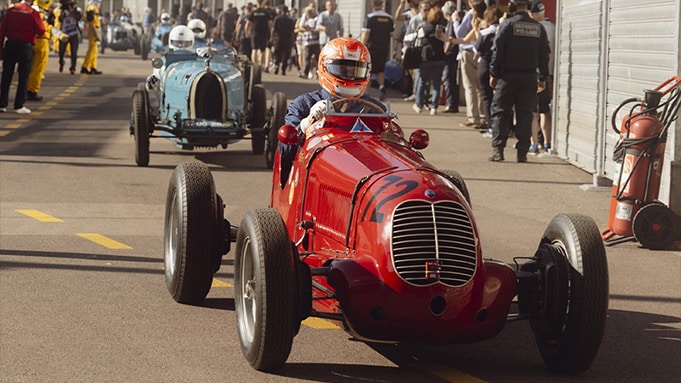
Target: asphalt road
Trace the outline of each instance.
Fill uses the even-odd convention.
[[[226,205],[225,216],[237,225],[248,209],[268,205],[271,176],[262,157],[250,154],[250,142],[244,140],[224,150],[181,151],[168,141],[152,138],[150,167],[138,168],[134,161],[134,142],[128,131],[132,91],[151,71],[151,65],[129,52],[108,52],[100,57],[101,76],[57,74],[56,56],[51,56],[42,91],[44,102],[26,104],[35,112],[30,115],[0,114],[0,382],[292,382],[571,382],[576,379],[552,375],[543,365],[527,322],[510,322],[496,338],[476,344],[411,347],[367,344],[349,340],[346,333],[324,321],[307,321],[296,338],[287,365],[275,375],[253,371],[242,357],[236,331],[233,295],[233,254],[226,255],[207,300],[200,307],[176,304],[165,289],[163,271],[163,227],[166,190],[175,164],[185,161],[207,162]],[[552,156],[530,157],[528,164],[486,162],[490,142],[471,129],[458,127],[464,114],[416,115],[395,90],[389,95],[403,129],[428,128],[432,142],[423,155],[439,168],[459,170],[470,190],[485,256],[511,262],[512,257],[532,255],[548,222],[558,213],[589,214],[603,230],[607,223],[609,191],[579,188],[592,182],[590,175]],[[610,303],[605,339],[591,368],[576,380],[591,382],[681,382],[681,251],[648,251],[631,242],[607,248],[610,277]],[[263,74],[268,93],[284,90],[290,99],[316,87],[315,82],[298,79],[292,71],[287,77]]]

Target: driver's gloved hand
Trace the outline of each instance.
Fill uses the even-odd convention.
[[[310,130],[316,121],[318,121],[325,117],[327,112],[327,100],[322,100],[315,103],[310,109],[309,115],[306,118],[302,119],[299,125],[301,131],[305,133],[306,137],[310,135]]]

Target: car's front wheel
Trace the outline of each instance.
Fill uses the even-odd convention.
[[[554,372],[564,374],[577,374],[586,370],[592,363],[599,349],[605,328],[609,295],[607,260],[604,246],[597,226],[591,218],[583,215],[558,215],[549,224],[532,261],[523,265],[520,270],[538,274],[537,284],[531,290],[519,288],[519,302],[521,310],[532,315],[530,322],[540,353],[546,366]]]
[[[132,98],[132,115],[133,133],[135,141],[135,160],[137,165],[143,167],[148,166],[150,157],[149,151],[150,143],[150,131],[149,104],[148,92],[144,89],[138,89],[134,91]]]
[[[295,263],[285,225],[278,212],[271,208],[261,208],[250,211],[244,218],[239,228],[236,245],[235,264],[235,304],[237,323],[242,352],[253,368],[262,371],[273,371],[283,366],[289,355],[298,326],[296,299],[296,291],[297,285]]]
[[[170,179],[166,203],[164,238],[164,260],[166,285],[173,298],[179,303],[195,304],[201,302],[209,292],[216,267],[215,260],[216,238],[218,237],[219,199],[216,194],[213,178],[206,164],[196,162],[178,164]]]

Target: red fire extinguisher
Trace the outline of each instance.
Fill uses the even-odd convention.
[[[681,77],[673,76],[652,90],[646,90],[644,99],[632,98],[623,101],[614,111],[612,119],[612,127],[620,135],[612,157],[619,165],[613,181],[612,195],[608,220],[608,229],[602,232],[602,239],[609,245],[635,239],[645,248],[654,249],[664,249],[669,247],[679,234],[679,218],[665,205],[657,200],[659,193],[668,128],[677,117],[681,98]],[[621,129],[617,129],[616,116],[624,105],[635,104],[621,123]]]

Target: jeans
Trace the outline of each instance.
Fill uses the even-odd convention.
[[[430,85],[432,85],[431,109],[436,109],[439,104],[440,91],[442,74],[445,66],[445,60],[439,61],[427,61],[422,63],[419,68],[420,74],[416,86],[415,104],[419,107],[423,107],[425,102],[426,95]]]

